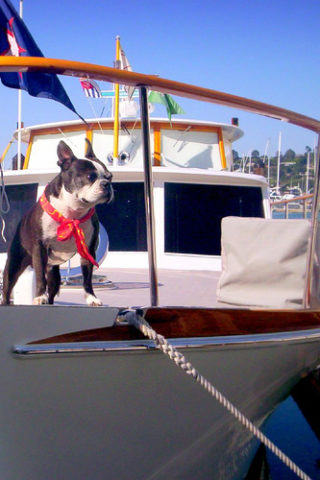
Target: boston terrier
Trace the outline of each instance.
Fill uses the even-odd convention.
[[[102,305],[101,301],[95,296],[92,285],[92,277],[93,265],[99,266],[95,260],[95,253],[98,241],[99,223],[94,207],[98,204],[111,202],[113,198],[112,175],[101,161],[96,158],[90,142],[87,140],[85,159],[77,159],[66,142],[60,141],[57,150],[60,173],[47,185],[43,194],[39,200],[21,220],[9,247],[7,260],[3,276],[3,304],[10,304],[10,298],[12,290],[17,280],[29,264],[34,268],[36,279],[36,295],[32,303],[37,305],[54,303],[54,298],[59,291],[61,280],[59,266],[71,258],[78,252],[81,256],[81,265],[86,302],[90,306],[98,306]]]

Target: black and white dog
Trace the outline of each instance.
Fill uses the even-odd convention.
[[[48,184],[42,197],[22,219],[19,224],[8,251],[8,256],[3,279],[3,304],[9,304],[12,290],[17,280],[27,266],[31,265],[34,269],[36,278],[36,295],[33,301],[35,305],[46,304],[53,304],[54,298],[59,291],[60,285],[60,273],[59,266],[74,256],[77,251],[80,253],[83,278],[83,284],[87,304],[91,306],[99,306],[103,303],[95,296],[92,286],[92,273],[95,262],[95,253],[98,241],[99,227],[98,219],[94,209],[95,205],[108,202],[113,199],[112,176],[103,163],[96,158],[90,142],[87,140],[85,159],[77,159],[71,149],[61,140],[58,146],[58,164],[61,170],[59,174]]]

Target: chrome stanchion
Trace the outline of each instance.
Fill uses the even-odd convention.
[[[318,136],[318,142],[316,152],[316,160],[315,165],[316,169],[315,173],[314,190],[314,194],[312,206],[311,221],[311,238],[309,247],[307,265],[306,280],[304,296],[304,308],[310,308],[311,297],[313,284],[313,274],[317,239],[319,222],[318,218],[319,214],[320,192],[320,169],[319,164],[320,142],[320,133]]]
[[[144,183],[145,203],[146,215],[147,237],[149,268],[150,290],[150,296],[151,306],[158,306],[158,285],[157,276],[156,255],[155,236],[154,217],[153,194],[152,166],[151,162],[150,135],[149,110],[148,107],[148,92],[145,86],[139,87],[140,93],[141,128],[142,134],[143,157],[144,171]]]

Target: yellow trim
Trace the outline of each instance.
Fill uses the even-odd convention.
[[[26,155],[23,166],[23,170],[28,169],[32,146],[33,146],[33,137],[32,135],[29,141],[26,153]]]
[[[218,128],[219,147],[220,156],[221,162],[221,168],[226,170],[227,166],[225,154],[224,145],[223,139],[222,128]]]
[[[119,83],[115,83],[115,98],[114,119],[114,144],[113,157],[116,158],[118,157],[119,141]],[[116,62],[119,62],[120,58],[120,39],[118,35],[116,38]]]
[[[1,157],[0,158],[0,163],[4,163],[3,162],[11,146],[14,141],[14,138],[12,138],[8,143]]]
[[[160,126],[155,124],[153,127],[154,137],[154,160],[153,165],[156,166],[161,166],[161,131]]]
[[[86,130],[86,139],[89,140],[92,145],[93,137],[93,131],[91,128],[90,130]]]

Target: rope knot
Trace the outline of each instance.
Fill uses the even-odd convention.
[[[76,219],[75,220],[69,219],[64,219],[61,223],[57,228],[57,239],[60,241],[65,241],[69,239],[76,234],[77,230],[78,229],[80,224],[80,220]]]

